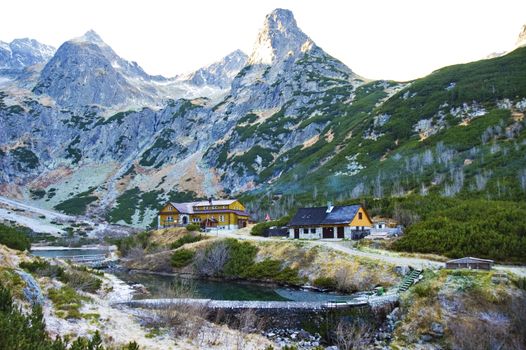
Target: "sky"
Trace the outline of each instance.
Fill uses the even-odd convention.
[[[15,38],[29,37],[57,47],[67,40],[79,36],[93,28],[122,58],[137,62],[150,74],[161,74],[168,77],[194,70],[218,60],[238,48],[249,54],[266,15],[276,8],[286,8],[292,10],[300,28],[328,53],[340,60],[358,74],[366,78],[404,81],[418,78],[444,66],[481,59],[492,53],[510,50],[514,47],[522,25],[526,24],[526,0],[414,0],[366,0],[362,1],[344,0],[200,0],[182,1],[92,0],[88,1],[70,0],[18,0],[3,2],[1,7],[0,40],[9,41]]]

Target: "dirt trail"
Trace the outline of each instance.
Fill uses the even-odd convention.
[[[398,266],[410,266],[414,268],[425,269],[436,269],[446,267],[443,262],[422,258],[398,256],[393,253],[386,251],[372,252],[368,252],[345,246],[342,241],[316,240],[302,241],[313,246],[324,246],[354,256],[363,257],[380,261]],[[210,236],[227,237],[245,240],[260,241],[283,241],[288,239],[278,238],[270,238],[250,235],[250,228],[245,228],[240,230],[227,232],[222,231],[210,232]],[[522,277],[526,277],[526,266],[500,265],[495,265],[494,269],[501,271],[510,272]]]

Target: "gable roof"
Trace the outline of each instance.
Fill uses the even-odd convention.
[[[352,205],[348,206],[334,206],[330,213],[327,213],[327,207],[300,208],[289,223],[290,226],[309,225],[338,224],[347,224],[351,222],[361,207],[361,205]]]
[[[467,264],[474,263],[494,263],[494,261],[493,260],[485,259],[470,257],[462,257],[464,258],[455,259],[447,261],[447,263]]]
[[[237,199],[230,199],[226,200],[212,200],[212,204],[208,201],[184,202],[180,203],[170,202],[166,203],[173,206],[179,213],[184,214],[195,214],[194,207],[201,206],[211,206],[209,205],[215,206],[219,205],[220,206],[229,205],[237,201]],[[238,215],[250,215],[244,211],[236,210],[230,210],[228,211],[238,213]],[[207,213],[207,211],[199,210],[198,213]],[[225,211],[228,209],[223,209],[221,210]],[[209,212],[212,213],[212,211]]]
[[[229,199],[225,200],[212,200],[212,202],[211,204],[208,200],[206,201],[193,202],[193,205],[196,206],[200,206],[219,205],[229,205],[237,201],[237,199]]]

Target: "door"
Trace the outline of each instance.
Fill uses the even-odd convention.
[[[343,239],[344,237],[344,227],[337,227],[337,238],[339,238]]]
[[[294,237],[295,239],[299,239],[299,235],[300,233],[299,228],[295,228],[294,231]]]
[[[333,239],[334,237],[334,228],[332,227],[324,227],[323,230],[323,236],[321,237],[328,239]]]

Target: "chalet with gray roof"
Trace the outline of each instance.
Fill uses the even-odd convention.
[[[288,224],[289,228],[289,238],[298,239],[360,239],[367,235],[373,224],[367,212],[361,205],[333,206],[329,203],[326,207],[300,208]]]

